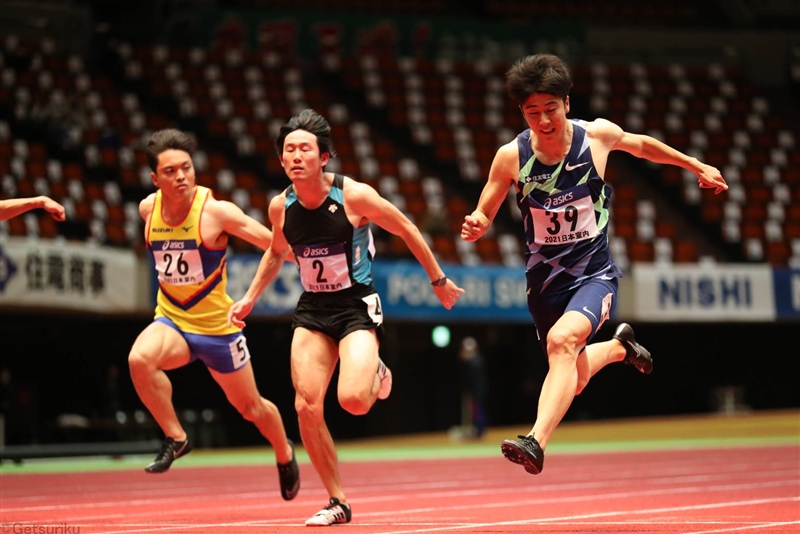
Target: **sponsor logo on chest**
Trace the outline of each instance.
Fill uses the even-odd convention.
[[[525,183],[542,183],[548,181],[552,177],[550,173],[545,173],[543,174],[527,176],[525,179]]]
[[[572,200],[574,196],[572,191],[561,193],[554,195],[552,195],[546,199],[543,205],[544,208],[547,209],[555,208],[559,206]]]
[[[302,256],[307,258],[310,257],[326,256],[329,255],[329,247],[320,247],[316,248],[306,247],[303,251]]]

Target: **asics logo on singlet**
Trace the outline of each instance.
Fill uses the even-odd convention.
[[[307,257],[324,256],[329,254],[329,250],[326,246],[325,248],[308,248],[304,249],[303,253],[303,257]]]
[[[573,195],[572,191],[567,193],[548,197],[543,206],[546,209],[554,208],[560,205],[573,199]]]
[[[549,173],[545,173],[547,174],[542,174],[538,175],[528,176],[525,178],[525,182],[528,183],[534,182],[539,183],[544,182],[550,179],[551,178],[551,174]]]
[[[184,242],[180,241],[170,241],[168,240],[163,242],[162,246],[162,250],[184,250]]]

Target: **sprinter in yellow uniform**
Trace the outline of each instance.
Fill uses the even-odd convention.
[[[176,415],[172,401],[172,385],[165,372],[181,367],[197,359],[204,363],[231,403],[245,419],[252,421],[275,449],[282,495],[287,500],[294,498],[299,490],[299,473],[292,444],[287,438],[281,416],[276,406],[258,393],[246,340],[240,328],[227,326],[227,313],[233,301],[227,294],[226,253],[229,235],[233,235],[263,249],[270,248],[272,232],[230,202],[216,200],[210,189],[196,185],[192,156],[195,145],[191,136],[177,130],[162,130],[153,134],[146,150],[153,183],[159,190],[140,202],[140,213],[146,224],[145,238],[157,272],[159,287],[154,321],[136,339],[129,356],[131,376],[138,394],[165,434],[165,440],[157,457],[144,469],[149,473],[162,473],[169,469],[173,461],[191,451],[192,446]]]

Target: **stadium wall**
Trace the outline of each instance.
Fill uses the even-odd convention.
[[[68,313],[43,314],[1,309],[0,334],[3,340],[3,367],[9,371],[14,395],[7,408],[6,443],[44,443],[70,441],[111,441],[121,434],[143,440],[161,436],[151,424],[134,424],[134,412],[143,408],[133,389],[127,370],[127,351],[149,319]],[[636,323],[637,336],[654,354],[656,365],[653,375],[642,376],[629,366],[613,365],[595,377],[567,414],[568,420],[621,418],[663,415],[800,407],[795,374],[785,371],[797,348],[792,341],[797,325],[789,322]],[[432,323],[388,321],[381,355],[394,371],[395,387],[390,400],[379,402],[367,417],[352,417],[336,405],[335,387],[331,387],[326,414],[336,439],[445,430],[462,421],[457,342],[466,335],[476,337],[485,356],[485,374],[488,391],[487,409],[490,426],[533,423],[538,393],[548,368],[531,324],[449,323],[452,342],[447,348],[436,348],[431,339]],[[210,446],[259,444],[261,439],[254,427],[234,412],[201,363],[171,372],[176,408],[192,428],[203,426],[190,421],[205,409],[213,410],[216,434],[206,442]],[[246,330],[257,382],[263,395],[275,402],[284,416],[289,434],[298,438],[289,365],[290,325],[286,320],[251,320]],[[117,428],[111,422],[109,391],[117,391],[118,408],[128,416],[125,424]],[[608,323],[599,332],[597,340],[610,339],[614,325]],[[116,388],[111,383],[109,367],[117,367]]]

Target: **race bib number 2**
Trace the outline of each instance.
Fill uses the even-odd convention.
[[[200,253],[195,239],[187,240],[169,240],[152,242],[152,249],[159,282],[175,286],[202,283],[205,279]]]
[[[301,280],[304,290],[310,292],[329,292],[338,291],[348,288],[352,285],[347,257],[344,244],[338,244],[292,247],[300,270]]]
[[[531,206],[530,211],[533,219],[534,239],[535,243],[541,245],[556,245],[567,244],[597,237],[598,231],[594,207],[588,188],[578,188],[548,197],[542,207]]]

